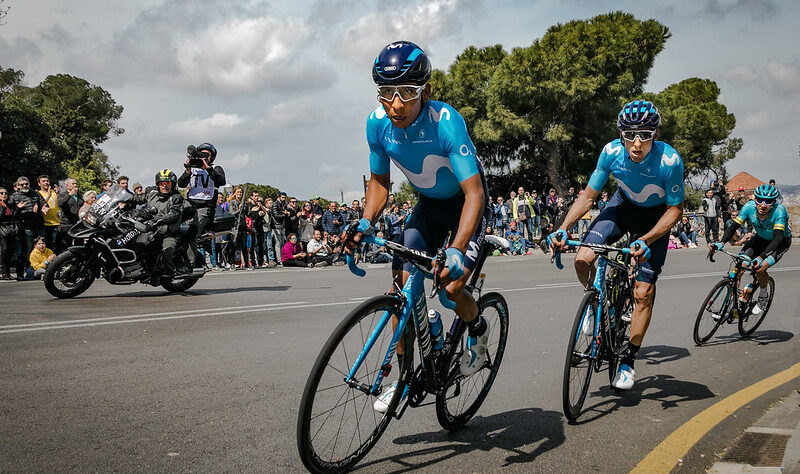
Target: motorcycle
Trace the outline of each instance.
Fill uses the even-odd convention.
[[[188,226],[182,224],[179,239],[179,245],[173,257],[173,267],[180,270],[168,277],[160,274],[162,254],[150,246],[153,240],[152,227],[146,222],[153,217],[145,211],[130,209],[130,193],[116,185],[111,188],[92,205],[84,219],[74,225],[67,234],[81,244],[72,246],[55,258],[48,266],[44,276],[44,286],[50,294],[59,298],[72,298],[86,291],[100,275],[109,283],[116,285],[129,285],[137,282],[161,287],[170,292],[183,292],[192,287],[207,272],[205,267],[193,268],[186,251],[190,244]],[[198,247],[213,238],[213,233],[207,233],[198,239]]]

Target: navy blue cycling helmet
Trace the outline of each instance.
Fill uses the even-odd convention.
[[[217,155],[217,151],[215,147],[211,144],[207,142],[197,145],[197,151],[207,151],[210,153],[210,157],[207,161],[210,165],[214,161]]]
[[[413,83],[417,85],[423,85],[430,79],[432,67],[430,62],[424,51],[416,44],[406,41],[398,41],[385,46],[375,60],[372,71],[373,81],[379,85],[391,85],[403,83]]]
[[[755,197],[761,199],[775,199],[780,195],[776,187],[768,184],[764,184],[757,187],[754,192]]]
[[[660,124],[661,118],[657,108],[652,103],[642,100],[635,100],[624,105],[618,116],[617,123],[618,130],[639,129],[657,129]]]

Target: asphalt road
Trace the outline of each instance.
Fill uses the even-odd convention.
[[[303,470],[296,448],[295,431],[298,405],[311,364],[332,328],[360,301],[388,289],[388,268],[376,265],[363,279],[351,275],[346,268],[298,269],[210,274],[184,295],[142,286],[112,286],[101,280],[76,300],[53,300],[39,282],[2,282],[0,292],[0,471],[294,472]],[[671,251],[659,285],[654,317],[638,360],[635,390],[619,395],[608,389],[606,374],[595,374],[585,406],[590,408],[575,425],[567,424],[561,412],[561,374],[568,332],[582,294],[566,256],[567,270],[557,271],[544,256],[489,258],[485,288],[501,288],[510,305],[510,335],[501,370],[486,403],[465,428],[452,434],[439,428],[432,405],[407,411],[402,420],[395,421],[359,466],[369,472],[432,471],[436,470],[570,472],[581,471],[626,472],[680,425],[720,399],[799,361],[800,255],[797,241],[773,274],[777,283],[776,297],[766,321],[751,340],[739,340],[735,326],[723,326],[708,346],[694,347],[691,336],[692,325],[702,299],[727,268],[727,256],[711,265],[702,249]],[[688,470],[700,469],[736,435],[705,439]],[[741,420],[757,417],[765,401],[744,409]],[[732,421],[730,434],[740,428]]]

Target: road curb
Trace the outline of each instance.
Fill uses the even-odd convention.
[[[748,403],[772,390],[800,377],[800,362],[785,370],[749,386],[731,395],[709,407],[685,423],[667,437],[633,468],[632,473],[650,474],[661,473],[668,473],[677,466],[683,456],[708,432],[729,416]]]

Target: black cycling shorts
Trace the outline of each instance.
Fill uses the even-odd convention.
[[[447,242],[448,246],[455,237],[465,200],[464,194],[460,194],[454,197],[446,199],[434,199],[421,195],[405,223],[405,227],[400,237],[400,244],[413,249],[424,251],[431,255],[444,246],[449,232],[451,234]],[[481,217],[480,221],[466,249],[464,262],[465,268],[471,272],[476,264],[480,249],[483,244],[485,231],[488,221],[489,209],[487,204]],[[403,266],[402,259],[395,254],[392,264],[392,270],[400,270],[401,266],[407,271],[411,270],[411,264],[406,262]]]
[[[618,189],[605,207],[590,225],[583,240],[584,243],[607,244],[612,244],[621,238],[626,232],[630,232],[633,236],[641,236],[649,232],[666,212],[666,204],[649,207],[639,206],[624,197]],[[649,259],[640,265],[639,272],[636,279],[646,283],[655,283],[661,271],[666,258],[669,239],[669,232],[648,246],[651,254]]]
[[[748,241],[744,243],[740,253],[746,255],[752,259],[763,254],[767,247],[772,242],[755,234]],[[778,248],[764,256],[766,257],[773,256],[776,264],[788,250],[791,244],[792,237],[784,237],[778,247]]]

